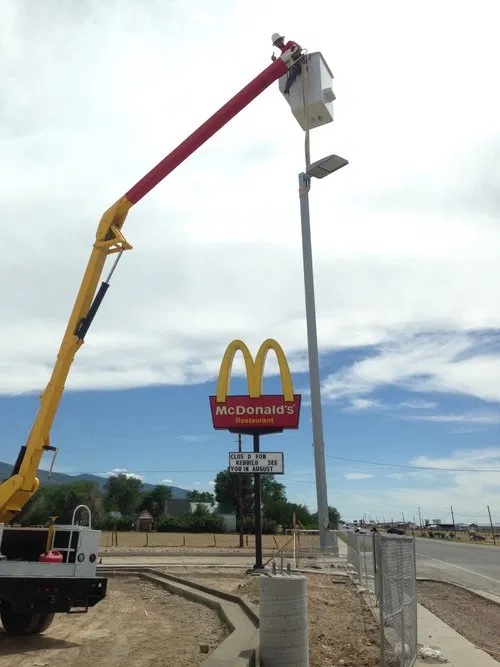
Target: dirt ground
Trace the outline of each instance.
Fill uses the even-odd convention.
[[[492,658],[500,662],[500,606],[477,595],[452,584],[421,581],[418,585],[418,602],[479,648],[490,654]]]
[[[107,598],[86,614],[76,615],[57,615],[53,623],[44,635],[35,636],[28,639],[10,638],[0,632],[0,667],[86,667],[90,665],[112,667],[132,666],[137,667],[163,666],[167,667],[189,667],[199,665],[208,657],[200,652],[200,644],[207,644],[214,649],[227,635],[227,630],[215,611],[179,596],[173,595],[149,582],[136,578],[109,578]]]
[[[217,534],[205,533],[144,533],[133,531],[128,531],[113,533],[109,531],[103,531],[101,537],[101,549],[108,550],[115,548],[122,550],[137,548],[161,549],[176,548],[215,548],[219,550],[239,550],[239,535],[232,533]],[[292,535],[263,535],[263,548],[267,551],[283,547],[288,542],[291,549]],[[319,545],[319,536],[300,534],[300,544],[302,548]],[[471,542],[466,534],[457,534],[457,540],[479,546],[486,544],[493,545],[492,537],[485,532],[486,542]],[[245,549],[254,549],[255,540],[253,535],[247,535],[245,539]],[[496,540],[500,549],[500,538]],[[418,531],[415,531],[415,536],[419,536]]]
[[[311,667],[331,667],[341,665],[348,667],[378,667],[380,663],[379,629],[371,612],[365,607],[359,594],[355,592],[354,586],[343,578],[324,574],[308,574],[308,611]],[[258,578],[234,569],[217,572],[198,570],[191,568],[167,568],[166,572],[222,590],[243,596],[255,604],[259,602],[259,585]]]
[[[112,533],[104,530],[101,535],[101,549],[117,548],[123,550],[147,547],[151,549],[160,548],[186,547],[193,548],[239,549],[239,535],[235,534],[182,533],[142,533],[133,531]],[[270,550],[283,547],[287,542],[291,543],[291,535],[263,535],[263,549]],[[309,546],[318,544],[318,537],[313,535],[302,535],[300,538],[302,546]],[[254,549],[255,545],[255,539],[253,535],[247,535],[245,539],[245,548]]]

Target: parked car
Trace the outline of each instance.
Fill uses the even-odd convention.
[[[391,534],[404,535],[406,534],[404,530],[400,528],[396,527],[390,527],[387,531],[387,533]]]

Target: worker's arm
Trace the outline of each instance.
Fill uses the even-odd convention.
[[[69,372],[75,356],[84,341],[85,336],[109,286],[109,280],[116,264],[112,268],[109,277],[98,286],[108,255],[118,253],[117,258],[131,246],[122,235],[121,230],[130,208],[139,201],[178,166],[261,93],[290,69],[302,56],[301,48],[293,41],[291,48],[285,51],[271,64],[150,171],[104,213],[99,224],[91,254],[84,275],[58,354],[49,382],[40,399],[40,405],[26,444],[21,449],[10,478],[0,484],[0,522],[9,522],[24,506],[38,488],[39,482],[36,476],[43,453],[50,449],[50,434]]]

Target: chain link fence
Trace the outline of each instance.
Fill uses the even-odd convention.
[[[344,567],[345,563],[345,543],[339,537],[339,531],[335,530],[330,530],[330,545],[327,547],[321,547],[318,531],[313,530],[293,529],[286,531],[287,540],[285,546],[273,555],[276,558],[281,556],[287,560],[291,561],[291,564],[294,569],[309,568]]]
[[[375,572],[374,565],[373,536],[359,533],[346,532],[347,548],[347,558],[348,568],[350,567],[355,571],[360,585],[370,591],[375,592]]]
[[[385,638],[391,644],[399,660],[400,667],[410,667],[414,664],[417,657],[418,646],[417,641],[417,599],[415,539],[410,537],[374,534],[374,543],[375,592],[380,612],[381,645],[383,664],[385,664]]]
[[[393,663],[394,652],[397,657],[398,667],[412,667],[417,657],[418,646],[417,641],[417,604],[415,539],[410,537],[387,535],[376,533],[367,535],[359,533],[347,532],[345,536],[347,547],[347,564],[348,572],[355,574],[360,586],[374,594],[375,602],[379,609],[381,638],[380,643],[383,667]]]

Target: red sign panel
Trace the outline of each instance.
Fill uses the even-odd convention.
[[[294,395],[293,401],[285,401],[283,395],[265,395],[255,398],[251,398],[246,395],[229,395],[223,402],[217,403],[215,396],[210,396],[210,403],[214,429],[230,429],[234,430],[241,429],[271,429],[298,429],[299,421],[301,395]]]

